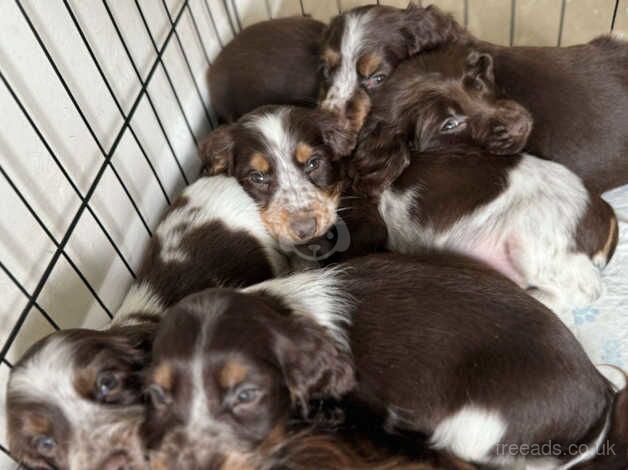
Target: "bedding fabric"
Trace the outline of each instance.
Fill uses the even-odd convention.
[[[605,289],[601,297],[590,307],[575,309],[563,320],[572,330],[587,351],[594,363],[616,365],[625,369],[628,368],[628,184],[608,192],[603,195],[604,199],[611,204],[617,215],[619,223],[619,242],[615,253],[611,261],[602,273]]]

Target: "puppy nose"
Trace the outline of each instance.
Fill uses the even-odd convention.
[[[311,238],[315,234],[316,230],[316,219],[313,217],[296,218],[290,223],[291,230],[296,237],[301,241],[305,241]]]
[[[102,465],[102,470],[131,470],[130,462],[128,456],[125,452],[116,452],[105,459]]]

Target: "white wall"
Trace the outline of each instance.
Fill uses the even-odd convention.
[[[0,0],[0,70],[10,87],[0,82],[0,165],[55,240],[51,240],[13,190],[7,178],[0,173],[0,263],[26,291],[25,295],[4,270],[0,270],[0,348],[4,345],[56,251],[56,243],[62,240],[105,159],[96,141],[108,152],[123,126],[124,121],[61,0],[22,0],[22,5],[91,126],[97,140],[88,131],[14,0]],[[194,140],[181,113],[163,67],[158,65],[130,121],[139,143],[127,128],[110,160],[150,228],[154,227],[167,202],[142,153],[142,148],[151,161],[169,197],[176,195],[185,184],[170,148],[158,124],[157,115],[188,180],[193,180],[197,172]],[[191,19],[195,18],[210,61],[233,35],[224,7],[228,7],[237,30],[236,10],[243,26],[268,18],[301,13],[301,9],[325,21],[337,13],[339,4],[343,10],[365,2],[346,0],[190,0],[176,29],[192,67],[193,79],[189,73],[176,37],[171,37],[162,59],[195,137],[200,140],[210,127],[202,104],[208,102],[205,75],[209,65]],[[88,210],[84,210],[47,282],[37,297],[37,303],[59,327],[102,327],[109,318],[69,263],[74,263],[111,312],[115,310],[133,278]],[[125,114],[129,113],[142,88],[101,0],[72,0],[68,2]],[[136,270],[149,235],[109,165],[88,204],[132,268]],[[144,80],[157,57],[133,0],[106,0]],[[516,4],[517,19],[515,40],[519,43],[551,44],[557,33],[556,0],[519,0]],[[4,390],[9,368],[34,341],[54,330],[38,307],[30,308],[23,325],[0,366],[0,445],[7,446],[4,434]],[[565,23],[565,42],[606,31],[614,1],[567,0],[566,18],[577,18],[575,28]],[[474,0],[468,0],[466,13],[471,28],[481,35],[502,42],[508,42],[511,0],[491,0],[492,7],[487,9]],[[162,0],[142,0],[138,1],[157,44],[161,48],[171,27]],[[438,5],[453,13],[463,22],[465,0],[439,0]],[[628,0],[621,0],[617,28],[628,28]],[[43,136],[43,144],[8,89],[12,89]],[[167,0],[168,12],[175,19],[185,4],[184,0]],[[51,157],[48,145],[80,192],[78,196]],[[583,32],[581,10],[591,10],[590,30]],[[0,452],[0,468],[10,468],[10,460]],[[539,29],[539,18],[553,18],[549,26]],[[406,1],[389,0],[381,2],[404,6]],[[212,13],[218,32],[213,28],[207,8]],[[150,109],[149,96],[157,112]],[[192,79],[200,91],[200,100]]]

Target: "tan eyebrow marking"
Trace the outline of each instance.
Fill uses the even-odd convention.
[[[225,388],[229,388],[244,380],[249,371],[248,367],[236,360],[229,360],[224,366],[220,373],[220,378],[219,376],[220,384]]]
[[[265,155],[259,152],[253,154],[250,161],[250,166],[254,169],[263,173],[269,172],[270,165]]]
[[[153,374],[153,381],[158,385],[165,389],[169,390],[172,389],[173,383],[173,369],[170,363],[164,362],[158,366],[155,370]]]
[[[296,159],[299,163],[304,164],[309,160],[311,156],[313,151],[312,147],[305,143],[299,142],[296,147],[295,155]]]
[[[382,58],[379,54],[375,53],[370,53],[365,55],[364,55],[358,60],[357,67],[358,72],[362,77],[366,78],[372,75],[378,68],[382,62]]]
[[[49,432],[51,428],[51,424],[48,418],[38,415],[32,413],[28,413],[24,418],[24,426],[23,428],[25,432],[30,435],[45,435]]]
[[[324,52],[323,53],[323,57],[324,61],[328,64],[329,67],[335,67],[340,61],[340,57],[339,53],[330,48],[326,48]]]

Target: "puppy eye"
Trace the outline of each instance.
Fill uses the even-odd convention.
[[[380,84],[385,80],[386,76],[386,75],[382,73],[378,73],[370,77],[370,81],[371,79],[375,84],[379,85]]]
[[[449,117],[442,123],[441,128],[440,127],[441,132],[446,132],[451,131],[459,127],[463,122],[463,120],[458,118],[453,117]]]
[[[168,395],[162,387],[156,384],[152,384],[147,388],[147,393],[153,406],[158,409],[162,409],[166,407],[171,401]]]
[[[268,184],[270,181],[270,177],[267,173],[263,173],[260,171],[252,171],[249,175],[249,179],[253,183],[261,185],[264,184]]]
[[[322,75],[325,80],[329,79],[330,75],[331,74],[329,65],[325,62],[322,62],[320,66]]]
[[[48,455],[56,448],[56,443],[55,439],[50,436],[37,436],[34,441],[34,445],[39,453],[44,455]]]
[[[104,371],[99,374],[96,381],[96,398],[100,401],[104,401],[111,392],[116,390],[120,384],[118,379],[112,371]]]
[[[250,403],[254,401],[258,397],[260,390],[254,387],[249,387],[241,390],[237,393],[236,400],[236,405]]]
[[[367,89],[371,89],[375,88],[379,86],[383,83],[386,78],[386,74],[379,72],[370,76],[366,79],[363,82],[363,84]]]
[[[268,183],[270,178],[268,174],[257,171],[254,171],[249,174],[249,180],[255,184],[260,185],[266,184]]]
[[[315,170],[320,167],[321,157],[319,156],[312,156],[306,163],[304,167],[305,172],[308,173]]]

